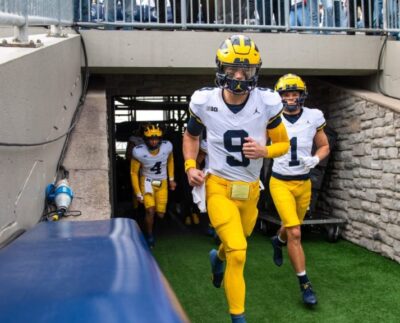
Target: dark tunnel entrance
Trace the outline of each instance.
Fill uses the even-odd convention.
[[[168,95],[166,96],[114,96],[112,102],[114,138],[113,143],[113,209],[114,217],[127,217],[140,221],[143,211],[143,207],[134,202],[135,197],[132,188],[130,172],[132,149],[136,146],[143,143],[143,127],[149,123],[159,125],[163,130],[163,139],[172,143],[173,148],[175,180],[178,184],[176,190],[168,192],[167,216],[171,214],[179,217],[185,200],[190,200],[190,190],[183,170],[182,137],[188,118],[188,105],[190,96],[184,95]]]
[[[184,172],[182,149],[182,138],[189,116],[188,108],[191,94],[200,87],[212,85],[212,77],[176,75],[173,83],[167,75],[143,75],[141,76],[130,76],[127,83],[127,77],[120,79],[113,77],[108,80],[109,116],[110,136],[111,188],[113,217],[126,217],[135,219],[140,223],[145,213],[141,204],[137,210],[134,200],[130,174],[130,153],[129,138],[135,138],[140,140],[142,126],[149,123],[157,123],[165,129],[164,138],[172,143],[175,163],[175,177],[177,184],[176,191],[169,191],[166,218],[174,218],[172,222],[185,229],[185,221],[196,208],[192,202],[191,190]],[[260,176],[265,188],[261,193],[259,203],[260,228],[269,232],[275,232],[279,224],[277,215],[272,221],[264,221],[267,213],[276,212],[271,199],[268,186],[271,167],[270,161],[266,159]],[[329,176],[324,176],[325,170],[330,168],[327,161],[314,171],[313,190],[313,198],[311,205],[314,211],[317,207],[318,195],[323,188],[322,182],[329,182]],[[325,88],[319,89],[317,80],[311,79],[306,81],[309,85],[309,91],[314,94],[308,101],[310,107],[324,108],[319,102],[319,97],[316,92],[325,93]],[[319,219],[319,215],[314,212],[313,224],[327,230],[331,228],[331,219]],[[261,85],[272,88],[276,78],[268,77],[260,80]],[[205,216],[205,223],[201,223],[202,230],[206,230],[208,220]],[[124,95],[120,93],[136,93],[136,95]],[[334,223],[333,228],[339,228],[339,224]],[[335,234],[333,241],[337,239],[339,234]],[[332,134],[333,141],[336,134]]]

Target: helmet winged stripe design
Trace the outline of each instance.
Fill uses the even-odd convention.
[[[300,93],[300,96],[297,101],[295,106],[289,106],[285,100],[282,100],[285,109],[294,110],[303,106],[306,99],[308,95],[307,88],[305,82],[298,76],[294,74],[288,73],[290,74],[283,75],[277,82],[275,86],[275,90],[281,95],[285,92],[295,91]]]
[[[163,131],[161,129],[158,125],[151,124],[147,124],[149,125],[144,126],[143,131],[144,142],[150,151],[155,150],[159,148],[161,144],[161,140],[163,135]],[[155,144],[153,143],[154,139],[158,139],[157,143]]]
[[[235,94],[241,94],[249,92],[257,86],[258,74],[262,63],[257,45],[248,37],[243,35],[232,35],[221,44],[217,51],[216,60],[217,69],[216,78],[216,84],[221,88],[226,89]],[[226,69],[230,67],[237,68],[242,68],[246,76],[246,80],[237,80],[226,73]]]
[[[153,137],[162,137],[162,131],[158,125],[155,125],[152,124],[145,126],[144,131],[144,137],[148,138]]]

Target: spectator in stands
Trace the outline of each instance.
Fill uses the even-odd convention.
[[[100,22],[104,20],[104,0],[92,0],[90,11],[90,15],[92,23],[93,22]]]
[[[341,1],[339,0],[322,0],[322,3],[324,11],[323,27],[341,27]]]
[[[318,12],[319,14],[318,7],[318,0],[310,0],[311,5],[310,7],[309,3],[303,0],[290,0],[290,13],[289,11],[290,26],[294,27],[298,27],[303,26],[307,27],[312,25],[314,27],[318,27]],[[315,1],[317,4],[315,7]]]
[[[373,26],[376,28],[383,28],[383,15],[382,11],[383,7],[383,0],[374,0],[374,9],[373,22]]]
[[[374,0],[358,0],[354,1],[352,0],[348,0],[348,19],[349,27],[354,28],[358,27],[365,28],[373,28],[374,6],[370,3]],[[362,13],[362,24],[357,26],[357,7],[361,7]],[[354,34],[354,32],[348,32],[348,34]],[[367,32],[366,34],[371,34],[371,32]],[[356,7],[354,6],[356,2]]]
[[[153,248],[155,243],[153,232],[154,217],[156,213],[160,220],[165,216],[168,197],[168,185],[170,190],[175,190],[176,186],[174,179],[174,161],[172,152],[173,148],[170,142],[162,139],[163,133],[158,125],[149,124],[144,129],[144,140],[145,144],[137,146],[133,149],[133,158],[131,162],[131,179],[135,194],[139,202],[144,204],[146,212],[145,221],[145,235],[149,247]]]
[[[219,289],[223,281],[232,321],[238,323],[245,322],[244,306],[245,300],[245,284],[243,274],[246,256],[247,243],[246,239],[252,232],[258,215],[257,204],[259,197],[259,177],[264,157],[273,158],[288,152],[288,137],[280,117],[282,105],[279,95],[273,91],[257,88],[258,73],[261,66],[261,60],[257,46],[249,37],[242,35],[233,35],[224,41],[218,49],[216,58],[217,68],[216,80],[217,88],[204,88],[194,93],[189,106],[191,115],[183,140],[183,150],[185,161],[185,169],[190,185],[197,186],[206,185],[207,210],[212,224],[222,242],[217,250],[210,250],[210,257],[213,285]],[[196,158],[198,154],[200,142],[199,138],[204,128],[207,132],[207,147],[209,155],[209,173],[206,178],[201,170],[196,168]],[[273,143],[271,146],[266,147],[266,130]],[[224,265],[226,261],[226,270],[224,275]]]
[[[106,21],[109,22],[132,22],[132,13],[133,15],[132,0],[106,0],[106,5],[105,10],[107,13]],[[115,27],[109,26],[108,29],[115,29]],[[123,27],[128,30],[132,27]]]
[[[241,1],[228,1],[218,0],[216,10],[218,13],[218,18],[217,16],[218,23],[225,24],[242,24],[251,25],[256,24],[255,16],[256,12],[256,7],[255,0]]]
[[[273,20],[277,26],[285,26],[285,0],[257,0],[257,10],[259,17],[259,24],[268,26],[273,25]],[[271,10],[271,1],[272,3],[272,13]]]
[[[282,247],[287,243],[289,257],[299,280],[303,301],[306,305],[317,305],[317,300],[306,272],[304,252],[301,243],[301,231],[300,227],[310,203],[311,197],[311,189],[310,170],[318,165],[319,161],[328,156],[329,152],[329,143],[323,129],[326,123],[322,112],[317,109],[311,109],[304,107],[304,102],[307,96],[307,87],[301,78],[293,74],[288,74],[281,77],[274,88],[281,95],[284,108],[282,120],[286,127],[290,140],[291,147],[289,153],[274,159],[270,184],[270,193],[283,224],[277,235],[272,238],[273,254],[273,261],[277,266],[281,266],[283,262]],[[317,149],[314,156],[310,153],[314,142]]]

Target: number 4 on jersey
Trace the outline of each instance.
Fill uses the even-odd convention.
[[[159,162],[156,162],[152,168],[150,170],[153,172],[155,172],[155,174],[161,174],[161,164],[163,163]]]

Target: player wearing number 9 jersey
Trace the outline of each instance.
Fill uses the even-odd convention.
[[[274,159],[270,184],[270,192],[283,224],[276,236],[272,238],[272,245],[274,250],[273,259],[276,265],[281,266],[283,262],[282,253],[282,247],[287,243],[289,257],[299,280],[303,301],[307,305],[315,305],[317,300],[305,270],[305,257],[301,243],[301,232],[300,227],[310,203],[311,193],[310,169],[314,167],[329,154],[329,142],[323,130],[326,123],[322,112],[317,109],[310,109],[303,106],[307,93],[306,85],[301,78],[293,74],[287,74],[280,78],[274,89],[280,93],[284,107],[282,119],[287,129],[291,144],[290,151],[285,155]],[[311,153],[314,142],[317,149],[313,157]]]
[[[207,207],[211,223],[221,240],[218,250],[211,250],[210,257],[213,286],[220,287],[223,280],[232,322],[239,323],[245,322],[244,308],[245,298],[245,286],[243,274],[246,256],[247,243],[246,239],[252,232],[258,215],[257,204],[259,197],[259,175],[265,157],[273,158],[285,154],[288,150],[289,142],[286,130],[281,120],[282,103],[278,94],[273,91],[256,87],[261,60],[257,47],[251,39],[242,35],[234,35],[223,42],[217,52],[217,88],[205,88],[194,93],[190,103],[190,118],[183,142],[183,149],[185,160],[185,169],[191,186],[201,186],[205,181]],[[204,173],[196,168],[196,159],[199,149],[199,137],[204,127],[207,132],[207,146],[209,158],[209,174],[204,179]],[[266,147],[266,133],[272,139],[272,145]]]
[[[154,220],[154,215],[156,212],[159,218],[163,218],[166,210],[168,193],[167,176],[168,169],[169,186],[172,191],[176,186],[174,179],[174,161],[172,152],[173,148],[172,144],[168,141],[162,139],[162,131],[158,125],[147,125],[144,129],[144,144],[135,147],[132,152],[131,169],[131,179],[134,192],[139,202],[144,203],[146,212],[145,223],[146,238],[150,247],[154,246],[153,226]]]

